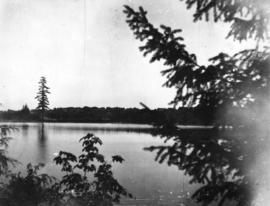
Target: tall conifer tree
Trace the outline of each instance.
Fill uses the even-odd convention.
[[[49,109],[49,103],[48,96],[46,96],[50,93],[49,91],[49,87],[47,85],[46,77],[42,76],[39,82],[39,87],[37,95],[35,98],[37,99],[38,103],[38,105],[36,109],[40,111],[41,113],[41,119],[42,123],[44,121],[45,111]]]

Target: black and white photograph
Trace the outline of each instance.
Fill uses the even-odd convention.
[[[0,206],[266,206],[270,204],[270,0],[0,0]]]

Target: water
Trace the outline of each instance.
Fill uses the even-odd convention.
[[[160,164],[154,160],[155,154],[144,150],[142,148],[154,145],[159,145],[163,142],[157,137],[153,137],[150,133],[151,129],[151,125],[117,124],[99,124],[77,123],[46,123],[43,131],[39,123],[14,123],[18,130],[11,133],[12,139],[9,145],[8,154],[22,163],[14,170],[20,170],[25,167],[27,163],[46,163],[42,171],[58,177],[62,176],[60,170],[53,162],[54,155],[61,150],[71,152],[75,154],[80,154],[81,146],[78,140],[88,133],[93,133],[100,138],[104,143],[99,150],[108,158],[113,155],[120,155],[126,160],[121,164],[114,164],[113,168],[115,176],[124,187],[136,197],[136,200],[129,200],[125,199],[122,203],[127,205],[135,203],[138,205],[174,205],[183,201],[182,197],[195,189],[188,183],[188,178],[174,166],[170,167],[165,164]]]

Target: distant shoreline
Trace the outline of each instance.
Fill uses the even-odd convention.
[[[56,108],[48,110],[45,115],[45,122],[74,123],[113,123],[126,124],[130,123],[135,124],[152,124],[157,122],[168,121],[172,121],[180,125],[212,125],[211,118],[212,118],[211,113],[207,109],[191,108],[181,108],[177,109],[171,108],[161,108],[152,110],[143,108],[144,109],[132,108],[108,107],[68,107],[66,108]],[[0,122],[40,122],[40,115],[38,110],[29,110],[28,108],[24,108],[20,110],[14,110],[0,111]]]

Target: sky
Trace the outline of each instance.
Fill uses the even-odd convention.
[[[142,102],[152,108],[167,107],[169,102],[174,98],[175,89],[162,87],[166,79],[160,75],[160,71],[167,68],[158,62],[150,65],[149,58],[143,57],[138,48],[142,43],[136,40],[125,21],[125,16],[123,12],[123,5],[128,5],[135,9],[142,5],[148,12],[148,18],[156,26],[162,24],[183,30],[182,35],[189,51],[196,53],[201,64],[207,63],[207,59],[222,51],[232,54],[241,48],[251,47],[252,43],[237,44],[231,39],[225,40],[229,28],[227,24],[215,24],[211,22],[192,23],[192,11],[186,10],[184,3],[176,0],[48,0],[0,0],[0,101],[2,105],[1,109],[20,109],[24,103],[32,109],[38,105],[35,98],[38,88],[38,83],[41,76],[46,76],[51,93],[49,96],[50,108],[61,107],[81,107],[85,106],[110,107],[140,107],[139,102]]]

